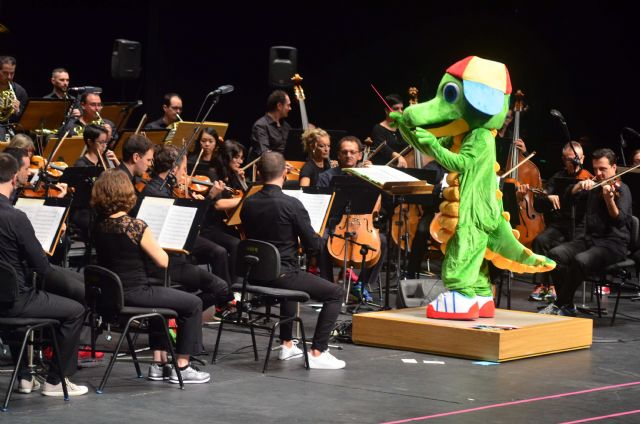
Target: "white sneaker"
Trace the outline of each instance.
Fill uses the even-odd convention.
[[[286,347],[283,343],[280,350],[278,360],[288,360],[297,358],[302,357],[303,353],[301,349],[297,347],[298,341],[294,340],[291,348]]]
[[[39,381],[33,376],[31,376],[30,379],[20,379],[18,387],[17,392],[25,394],[29,394],[33,391],[40,389],[41,386]]]
[[[42,393],[44,396],[48,396],[59,397],[64,396],[63,390],[61,382],[56,385],[53,385],[45,381]],[[69,396],[78,396],[86,394],[88,391],[88,387],[74,384],[67,378],[65,378],[66,383]]]
[[[339,360],[329,353],[329,349],[326,350],[316,357],[311,354],[308,355],[309,363],[309,367],[312,369],[343,369],[346,365],[345,361]]]

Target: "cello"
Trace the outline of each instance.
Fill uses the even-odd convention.
[[[513,111],[513,136],[512,143],[510,147],[507,162],[507,168],[511,169],[515,168],[511,174],[505,181],[514,183],[517,187],[522,184],[526,184],[533,189],[542,189],[542,183],[539,170],[535,164],[530,161],[526,161],[519,166],[517,165],[525,159],[523,152],[516,148],[516,141],[520,139],[520,121],[521,115],[524,110],[524,95],[520,89],[515,93],[515,103]],[[544,230],[545,226],[542,214],[536,212],[533,207],[534,195],[532,192],[527,192],[518,197],[518,211],[520,223],[516,226],[516,230],[520,233],[519,241],[525,246],[530,247],[533,240],[538,234]]]
[[[378,200],[371,214],[357,215],[343,215],[340,222],[336,226],[332,237],[330,237],[327,243],[328,250],[333,262],[338,266],[359,266],[363,263],[365,268],[369,268],[375,265],[381,257],[380,239],[379,230],[374,227],[375,215],[379,210],[381,203],[379,196]],[[368,139],[369,143],[365,144],[362,163],[367,162],[372,142]],[[361,253],[361,245],[366,245],[374,249],[368,250],[365,254]]]

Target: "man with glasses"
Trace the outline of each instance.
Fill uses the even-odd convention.
[[[564,145],[562,152],[563,169],[557,172],[547,180],[544,186],[543,194],[536,194],[534,198],[534,210],[544,214],[546,228],[532,241],[532,250],[546,256],[551,249],[561,244],[572,240],[584,232],[584,224],[583,220],[586,208],[586,197],[577,199],[573,201],[571,193],[572,185],[562,184],[562,179],[569,179],[580,178],[591,175],[583,169],[584,156],[583,149],[580,143],[573,141]],[[555,300],[555,288],[549,281],[550,272],[542,274],[543,282],[535,287],[534,291],[529,296],[530,300],[538,301],[545,300]],[[526,194],[529,189],[529,185],[523,184],[518,187],[518,194]]]
[[[182,112],[183,105],[181,97],[176,93],[167,93],[164,97],[162,106],[163,114],[160,118],[147,124],[145,128],[148,129],[165,129],[173,126],[180,119],[179,116]]]
[[[69,131],[69,136],[80,135],[84,132],[84,127],[90,124],[97,124],[104,127],[108,133],[108,141],[112,138],[117,138],[114,133],[115,129],[115,125],[111,120],[101,118],[100,113],[103,107],[100,93],[96,92],[85,92],[80,97],[80,104],[81,116],[70,120],[67,123],[59,134],[62,136],[65,131]]]

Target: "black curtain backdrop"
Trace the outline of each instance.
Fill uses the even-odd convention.
[[[406,100],[408,86],[418,86],[421,102],[432,97],[446,67],[470,54],[507,63],[514,88],[524,90],[529,109],[523,117],[522,130],[529,151],[537,150],[536,161],[545,177],[561,166],[559,158],[563,137],[561,128],[548,112],[551,107],[563,112],[574,140],[585,136],[591,141],[586,150],[608,146],[619,152],[619,133],[624,125],[640,129],[636,103],[640,91],[635,78],[634,59],[637,49],[635,14],[628,8],[606,3],[579,6],[520,2],[416,2],[356,3],[348,2],[260,3],[185,1],[177,2],[135,0],[45,2],[0,0],[0,20],[11,32],[0,35],[0,53],[16,56],[18,63],[15,80],[26,88],[30,96],[37,97],[50,92],[50,71],[57,66],[69,69],[72,86],[93,85],[104,87],[103,101],[143,99],[144,105],[129,124],[133,127],[144,111],[156,120],[164,92],[180,92],[185,104],[183,119],[193,121],[204,95],[223,84],[233,84],[236,91],[223,97],[210,119],[230,123],[228,137],[247,144],[252,123],[263,114],[267,97],[271,90],[268,84],[269,46],[288,45],[298,48],[298,72],[302,74],[309,120],[322,128],[341,130],[365,139],[374,124],[383,118],[383,106],[369,87],[372,82],[382,93],[400,93]],[[122,82],[110,79],[110,63],[113,44],[118,37],[142,42],[142,76],[139,80]],[[288,122],[294,127],[300,127],[299,109],[295,105]],[[640,146],[640,141],[629,138],[630,150]]]

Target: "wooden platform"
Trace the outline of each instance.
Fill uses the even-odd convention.
[[[357,344],[431,353],[480,360],[499,362],[580,349],[589,348],[592,343],[592,320],[497,309],[495,318],[472,321],[451,321],[430,319],[426,318],[426,307],[422,307],[365,313],[353,315],[352,339]],[[473,329],[480,324],[493,326],[506,325],[519,327],[511,330]]]

